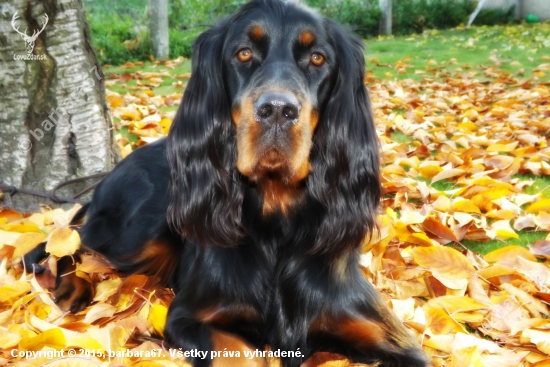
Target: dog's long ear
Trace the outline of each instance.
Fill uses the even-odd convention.
[[[226,93],[222,60],[223,47],[228,25],[227,21],[206,31],[199,36],[193,46],[192,74],[185,90],[183,99],[168,135],[167,154],[171,170],[170,185],[171,198],[167,218],[172,229],[192,240],[203,245],[231,246],[236,244],[243,235],[240,223],[242,195],[236,171],[233,167],[236,155],[235,134],[231,121],[230,106]]]
[[[365,67],[362,42],[344,30],[334,22],[326,19],[328,33],[337,56],[337,71],[331,96],[324,110],[315,135],[311,159],[313,171],[309,178],[308,185],[311,195],[321,203],[325,209],[312,253],[331,253],[358,247],[364,237],[376,228],[376,215],[379,204],[381,192],[379,172],[379,144],[372,115],[368,93],[364,84],[364,73]]]

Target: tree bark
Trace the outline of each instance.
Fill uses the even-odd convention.
[[[392,33],[392,0],[379,0],[379,6],[382,12],[380,22],[380,34],[391,35]]]
[[[120,154],[114,138],[113,126],[105,101],[105,91],[102,71],[91,45],[89,28],[81,0],[4,0],[0,5],[0,100],[0,184],[48,192],[59,182],[110,170],[119,159]],[[19,210],[36,210],[39,203],[48,203],[46,199],[21,194],[12,197],[7,203]],[[43,31],[37,35],[32,52],[28,53],[30,44],[23,39],[24,29],[28,37],[41,30],[48,16],[47,23]],[[9,196],[4,193],[4,206]]]
[[[169,42],[168,19],[168,0],[148,0],[149,8],[149,19],[150,25],[149,27],[150,37],[153,53],[155,58],[161,60],[167,59],[169,56]]]

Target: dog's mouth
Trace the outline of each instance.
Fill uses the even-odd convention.
[[[280,171],[287,167],[285,155],[277,148],[270,148],[261,156],[258,162],[258,168],[263,171],[267,172],[271,172]]]
[[[288,160],[284,153],[278,147],[270,147],[259,158],[254,170],[256,181],[273,180],[284,182],[288,180],[289,170]]]

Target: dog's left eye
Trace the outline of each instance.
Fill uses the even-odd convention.
[[[318,53],[313,53],[310,58],[311,63],[316,66],[320,66],[324,64],[325,60],[324,56]]]
[[[245,62],[249,61],[252,57],[252,53],[251,49],[247,48],[243,48],[245,49],[242,49],[238,52],[237,57],[241,62]]]

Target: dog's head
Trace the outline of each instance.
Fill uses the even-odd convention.
[[[361,42],[333,22],[295,2],[275,0],[252,0],[224,22],[200,35],[193,47],[193,70],[181,105],[169,135],[168,155],[171,166],[171,203],[168,215],[171,226],[179,232],[205,244],[234,245],[242,235],[241,217],[244,186],[254,187],[262,204],[261,216],[287,216],[312,201],[320,204],[321,212],[312,213],[321,217],[314,252],[343,247],[356,246],[366,233],[372,230],[380,193],[378,165],[378,144],[364,83],[364,61]]]
[[[309,157],[320,109],[328,100],[336,66],[336,51],[331,45],[322,19],[311,11],[279,2],[273,2],[262,6],[253,6],[236,20],[235,27],[229,28],[223,52],[223,60],[226,70],[227,87],[232,109],[232,119],[236,130],[237,154],[236,166],[239,172],[262,187],[271,180],[287,186],[296,185],[309,175],[310,169]],[[263,208],[267,211],[277,209],[276,205]],[[278,209],[285,210],[284,203]]]

